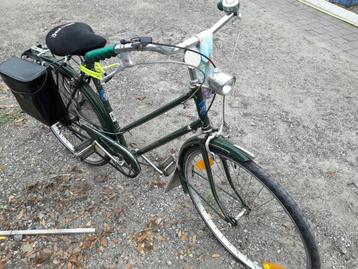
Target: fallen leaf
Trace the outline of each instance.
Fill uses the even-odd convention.
[[[213,255],[212,253],[212,258],[220,258],[220,254],[214,253]]]
[[[327,174],[329,177],[335,177],[337,175],[337,171],[328,171]]]
[[[130,143],[130,145],[129,143],[130,147],[134,148],[138,148],[138,144],[134,143]]]
[[[155,180],[150,182],[150,186],[152,189],[155,188],[163,188],[165,187],[167,183],[164,181],[159,180]]]
[[[96,236],[87,236],[84,241],[83,243],[82,241],[81,248],[83,249],[87,249],[91,248],[94,243],[96,240]]]
[[[18,215],[16,217],[17,220],[22,220],[26,212],[26,209],[22,209]]]
[[[43,264],[46,260],[46,256],[42,253],[39,253],[35,258],[34,263],[35,265],[39,265]]]
[[[112,200],[113,198],[117,196],[117,195],[113,190],[112,188],[108,187],[104,187],[102,192],[101,193],[104,197],[105,199]]]
[[[22,126],[25,122],[25,118],[20,118],[16,120],[15,121],[15,125],[18,126]]]
[[[12,108],[16,106],[13,105],[0,105],[0,109]]]
[[[149,251],[153,249],[152,238],[152,232],[151,228],[148,228],[138,233],[134,236],[134,240],[136,244],[136,248],[138,252],[142,255],[146,254],[145,253],[145,251]]]
[[[179,235],[180,240],[185,241],[187,241],[189,239],[188,232],[182,232],[180,236]]]
[[[101,246],[106,247],[108,246],[108,242],[106,238],[102,235],[100,235],[98,239],[99,242]]]
[[[145,96],[140,96],[136,97],[137,100],[142,101],[147,97]]]
[[[77,173],[81,174],[85,172],[84,171],[76,165],[72,167],[71,167],[69,171],[70,172]]]
[[[6,262],[4,261],[0,261],[0,269],[6,269],[6,268],[5,265],[6,267]]]
[[[81,264],[78,260],[77,257],[73,256],[72,255],[70,259],[70,263],[73,267],[74,265],[77,269],[81,268]]]
[[[113,229],[109,224],[105,223],[104,226],[104,232],[107,233],[113,233]]]
[[[108,175],[98,175],[94,177],[94,182],[99,183],[103,183],[107,181],[108,179]]]
[[[157,240],[161,241],[165,241],[165,238],[161,235],[157,235],[156,238]]]
[[[133,267],[131,263],[132,262],[129,262],[126,267],[126,269],[133,269]]]
[[[124,209],[120,207],[121,208],[117,208],[114,210],[114,214],[117,219],[124,211]]]

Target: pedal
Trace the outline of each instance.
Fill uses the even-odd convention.
[[[162,162],[158,167],[163,173],[166,176],[168,176],[172,174],[176,168],[176,161],[174,157],[172,156],[170,156]]]
[[[94,153],[95,153],[96,150],[94,146],[94,141],[92,140],[86,140],[86,141],[79,145],[75,147],[75,156],[80,158],[80,160],[84,160],[85,159]]]

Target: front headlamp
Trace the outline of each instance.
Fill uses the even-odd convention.
[[[218,69],[215,69],[213,74],[211,74],[208,78],[208,83],[210,88],[214,93],[225,96],[226,95],[230,92],[235,84],[236,80],[237,79],[233,76],[222,72]]]

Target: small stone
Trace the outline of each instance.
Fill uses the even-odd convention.
[[[15,241],[20,242],[18,241],[22,241],[23,237],[23,235],[17,235],[19,234],[15,235],[13,236],[15,237],[13,237]]]
[[[167,265],[170,266],[172,265],[172,262],[171,261],[167,261]]]

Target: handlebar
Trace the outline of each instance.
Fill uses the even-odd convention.
[[[111,45],[106,47],[90,51],[85,54],[85,60],[86,64],[90,65],[98,61],[107,59],[115,56],[119,54],[124,52],[139,51],[151,51],[166,55],[170,55],[174,54],[183,48],[189,48],[195,46],[200,43],[198,36],[198,34],[178,44],[174,47],[165,47],[147,43],[144,45],[139,41],[129,42]],[[210,28],[205,31],[209,31],[214,34],[218,31],[232,19],[237,16],[238,16],[238,12],[230,12],[223,17]],[[219,5],[222,1],[217,5],[219,9]]]

